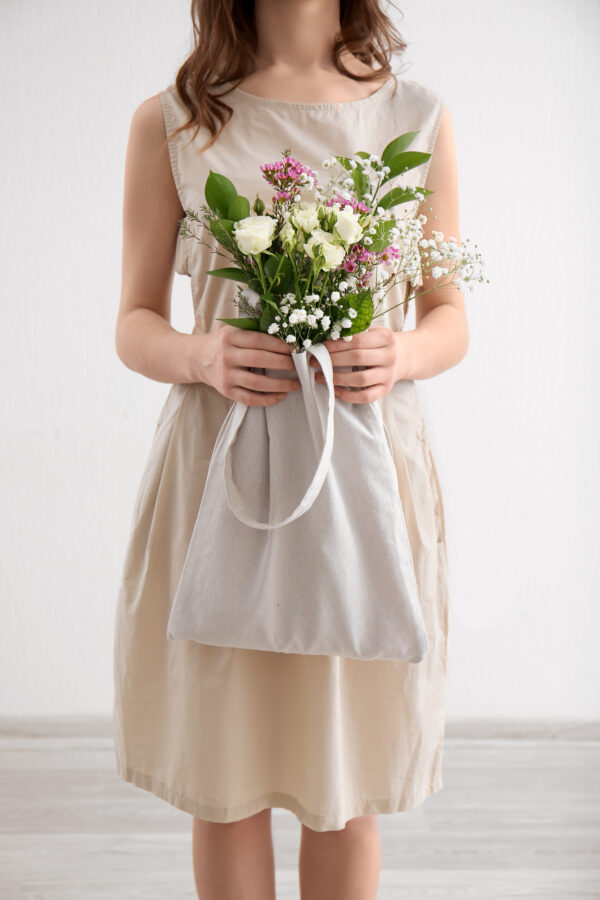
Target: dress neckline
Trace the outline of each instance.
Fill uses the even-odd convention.
[[[251,93],[238,87],[234,87],[231,91],[226,92],[228,97],[238,96],[258,105],[271,106],[280,108],[325,110],[364,107],[382,98],[389,90],[391,84],[396,82],[397,76],[392,73],[377,89],[365,97],[347,101],[305,102],[291,101],[265,97]]]

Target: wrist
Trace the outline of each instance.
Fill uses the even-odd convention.
[[[205,354],[205,345],[208,335],[203,333],[197,333],[193,334],[182,333],[180,336],[180,344],[178,351],[182,364],[182,370],[183,380],[188,383],[206,382],[203,362]]]
[[[394,368],[394,382],[402,380],[413,380],[414,376],[414,331],[398,331],[394,332],[396,343],[396,360]]]

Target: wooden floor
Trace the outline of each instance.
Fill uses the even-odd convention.
[[[379,900],[504,900],[515,898],[570,900],[600,897],[600,724],[541,723],[537,724],[447,722],[443,790],[412,811],[379,816],[382,850]],[[123,782],[115,772],[110,722],[39,721],[0,720],[0,897],[4,900],[106,900],[184,900],[195,900],[191,862],[191,817],[147,792]],[[278,900],[298,900],[297,858],[300,825],[291,813],[275,808],[273,818]]]

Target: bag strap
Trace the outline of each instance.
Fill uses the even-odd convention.
[[[247,513],[243,499],[233,478],[231,458],[231,450],[240,426],[248,410],[248,406],[238,400],[233,416],[233,426],[229,443],[226,450],[224,461],[224,474],[226,495],[230,509],[239,520],[249,526],[264,529],[274,529],[290,523],[301,516],[312,506],[322,487],[328,471],[333,448],[334,428],[335,393],[333,381],[333,369],[329,352],[322,343],[318,343],[297,354],[293,354],[295,363],[302,389],[302,394],[309,421],[320,420],[324,437],[319,461],[313,477],[303,497],[293,512],[279,522],[261,522],[254,519]],[[308,353],[315,356],[321,364],[328,392],[328,403],[326,417],[323,413],[316,392],[322,387],[316,383],[308,363]]]

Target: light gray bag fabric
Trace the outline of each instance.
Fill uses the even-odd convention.
[[[426,656],[428,645],[388,433],[377,403],[335,402],[331,357],[323,343],[291,355],[302,386],[271,407],[248,406],[236,400],[223,421],[213,449],[202,498],[167,625],[168,639],[189,639],[205,644],[291,653],[337,655],[362,659],[398,659],[418,663]],[[317,357],[325,377],[325,384],[315,382],[315,370],[308,365],[310,353]],[[265,369],[267,375],[295,377],[289,370]]]

